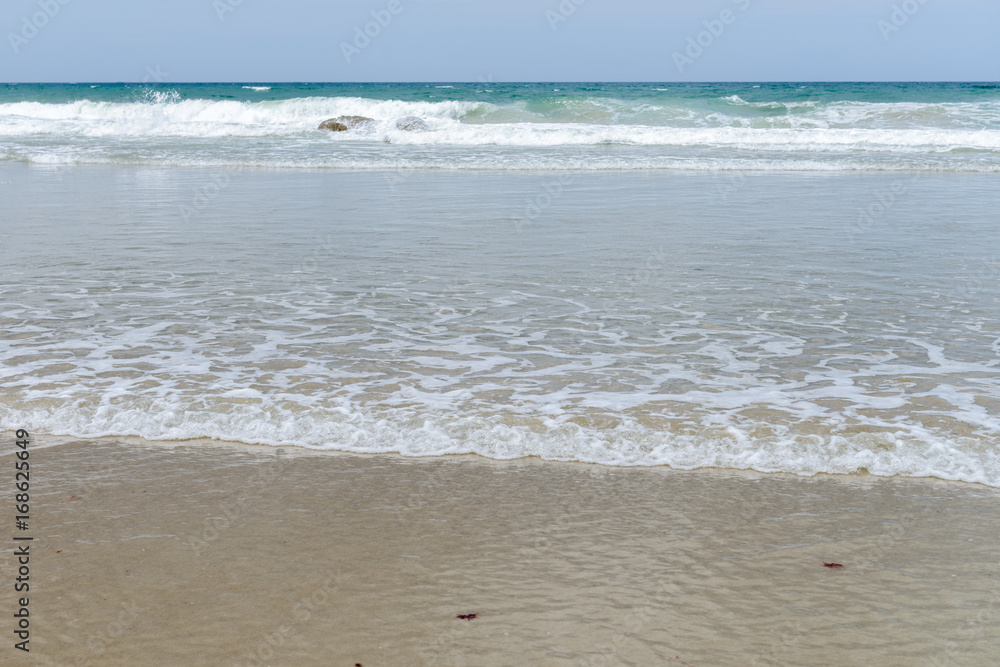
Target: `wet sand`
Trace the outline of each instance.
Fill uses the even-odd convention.
[[[527,460],[500,462],[473,457],[415,458],[316,453],[198,441],[174,444],[113,439],[64,442],[35,436],[31,461],[33,520],[30,657],[4,646],[3,664],[102,665],[657,665],[993,665],[1000,654],[1000,489],[928,479],[884,479],[864,475],[804,477],[713,470],[623,469]],[[13,544],[8,536],[2,561],[4,635],[12,646]],[[13,478],[13,457],[5,447],[2,466]]]

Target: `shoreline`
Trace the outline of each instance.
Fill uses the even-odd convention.
[[[707,465],[694,468],[681,468],[665,464],[632,464],[628,465],[549,459],[537,454],[531,454],[508,459],[495,458],[475,452],[464,452],[452,454],[407,454],[399,451],[385,452],[358,452],[342,449],[322,449],[306,445],[283,444],[279,445],[246,442],[205,437],[174,440],[152,440],[136,435],[125,436],[115,435],[88,437],[65,435],[39,434],[32,432],[32,438],[45,440],[43,448],[56,447],[73,443],[95,441],[123,444],[140,447],[150,446],[160,448],[205,447],[238,452],[255,452],[266,456],[280,450],[287,456],[355,456],[365,458],[396,458],[406,461],[447,460],[464,460],[501,463],[529,463],[580,466],[587,468],[608,468],[614,470],[660,470],[679,473],[745,473],[767,477],[786,477],[802,479],[832,478],[902,480],[913,480],[944,484],[955,484],[981,488],[1000,492],[1000,488],[981,482],[932,476],[880,475],[869,472],[821,472],[799,473],[782,470],[758,470],[754,468],[735,468]],[[12,453],[14,449],[5,447],[3,443],[13,440],[15,431],[0,431],[0,457]]]
[[[713,469],[618,468],[527,459],[500,461],[471,456],[417,458],[248,446],[235,443],[123,443],[121,439],[65,439],[36,436],[32,460],[38,590],[32,589],[32,657],[15,664],[530,664],[849,665],[990,664],[1000,643],[996,628],[1000,605],[1000,489],[933,479],[822,475],[814,477]]]
[[[922,480],[935,483],[971,486],[1000,492],[1000,488],[982,482],[938,477],[931,475],[920,476],[900,475],[878,475],[867,471],[850,473],[832,472],[797,473],[788,471],[759,470],[752,468],[735,468],[709,465],[692,468],[674,467],[668,464],[642,464],[620,465],[582,461],[551,459],[535,454],[508,459],[495,458],[474,452],[418,455],[396,451],[384,452],[360,452],[336,449],[323,449],[311,446],[288,444],[275,445],[205,437],[170,440],[153,440],[138,436],[106,436],[84,437],[68,435],[39,434],[32,432],[32,439],[45,441],[41,448],[46,448],[81,442],[95,441],[142,447],[168,448],[201,447],[248,453],[252,452],[266,456],[280,450],[286,456],[340,456],[370,458],[397,458],[405,461],[438,460],[462,460],[501,463],[528,463],[581,466],[587,469],[602,468],[617,470],[660,470],[679,473],[717,472],[722,473],[745,473],[769,477],[786,477],[804,479],[826,478]],[[0,457],[12,453],[14,449],[3,446],[13,440],[15,431],[0,431]]]
[[[653,174],[740,178],[778,176],[792,177],[801,176],[845,177],[867,175],[876,178],[907,176],[932,178],[945,177],[993,177],[1000,173],[1000,166],[990,170],[956,169],[949,170],[890,167],[876,170],[859,167],[836,169],[809,167],[768,169],[747,167],[646,166],[624,167],[611,166],[591,168],[573,167],[473,167],[451,168],[435,165],[395,166],[381,165],[372,166],[280,165],[253,164],[241,165],[224,163],[212,164],[167,163],[159,162],[84,162],[48,163],[25,159],[3,161],[5,165],[52,170],[62,168],[83,168],[170,171],[175,170],[194,172],[241,172],[337,174],[355,174],[359,175],[404,173],[416,175],[435,174],[459,175],[464,174],[530,176],[564,175],[583,176],[596,174],[607,175]]]

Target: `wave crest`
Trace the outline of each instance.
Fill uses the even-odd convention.
[[[0,105],[0,159],[50,163],[132,163],[369,168],[419,167],[506,168],[684,168],[707,169],[773,168],[1000,171],[1000,101],[938,103],[781,101],[753,102],[736,95],[718,98],[651,98],[632,101],[584,95],[513,100],[500,104],[481,101],[410,101],[356,97],[306,97],[266,101],[185,99],[174,89],[143,88],[128,101],[14,102]],[[376,121],[340,134],[317,131],[320,121],[339,116],[365,116]],[[498,149],[542,151],[514,156],[497,154]]]

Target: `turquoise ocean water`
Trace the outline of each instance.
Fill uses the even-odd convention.
[[[783,84],[528,83],[516,84],[481,82],[400,84],[166,84],[19,84],[0,87],[0,159],[54,164],[119,163],[188,166],[259,166],[289,168],[395,169],[508,169],[873,170],[968,171],[1000,171],[1000,86],[991,83]],[[342,115],[361,115],[375,121],[346,134],[318,132],[321,120]],[[416,119],[423,123],[402,130],[400,121]]]

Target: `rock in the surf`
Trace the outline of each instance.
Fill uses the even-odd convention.
[[[425,131],[429,129],[427,123],[423,120],[414,116],[410,116],[398,120],[396,124],[398,129],[408,131]]]
[[[320,124],[318,129],[322,130],[337,131],[346,131],[353,128],[370,122],[374,122],[374,119],[361,116],[342,116],[333,119],[329,119],[324,121]]]
[[[322,122],[318,129],[321,130],[335,131],[336,132],[345,131],[349,129],[346,125],[337,121],[333,119],[329,119]]]

